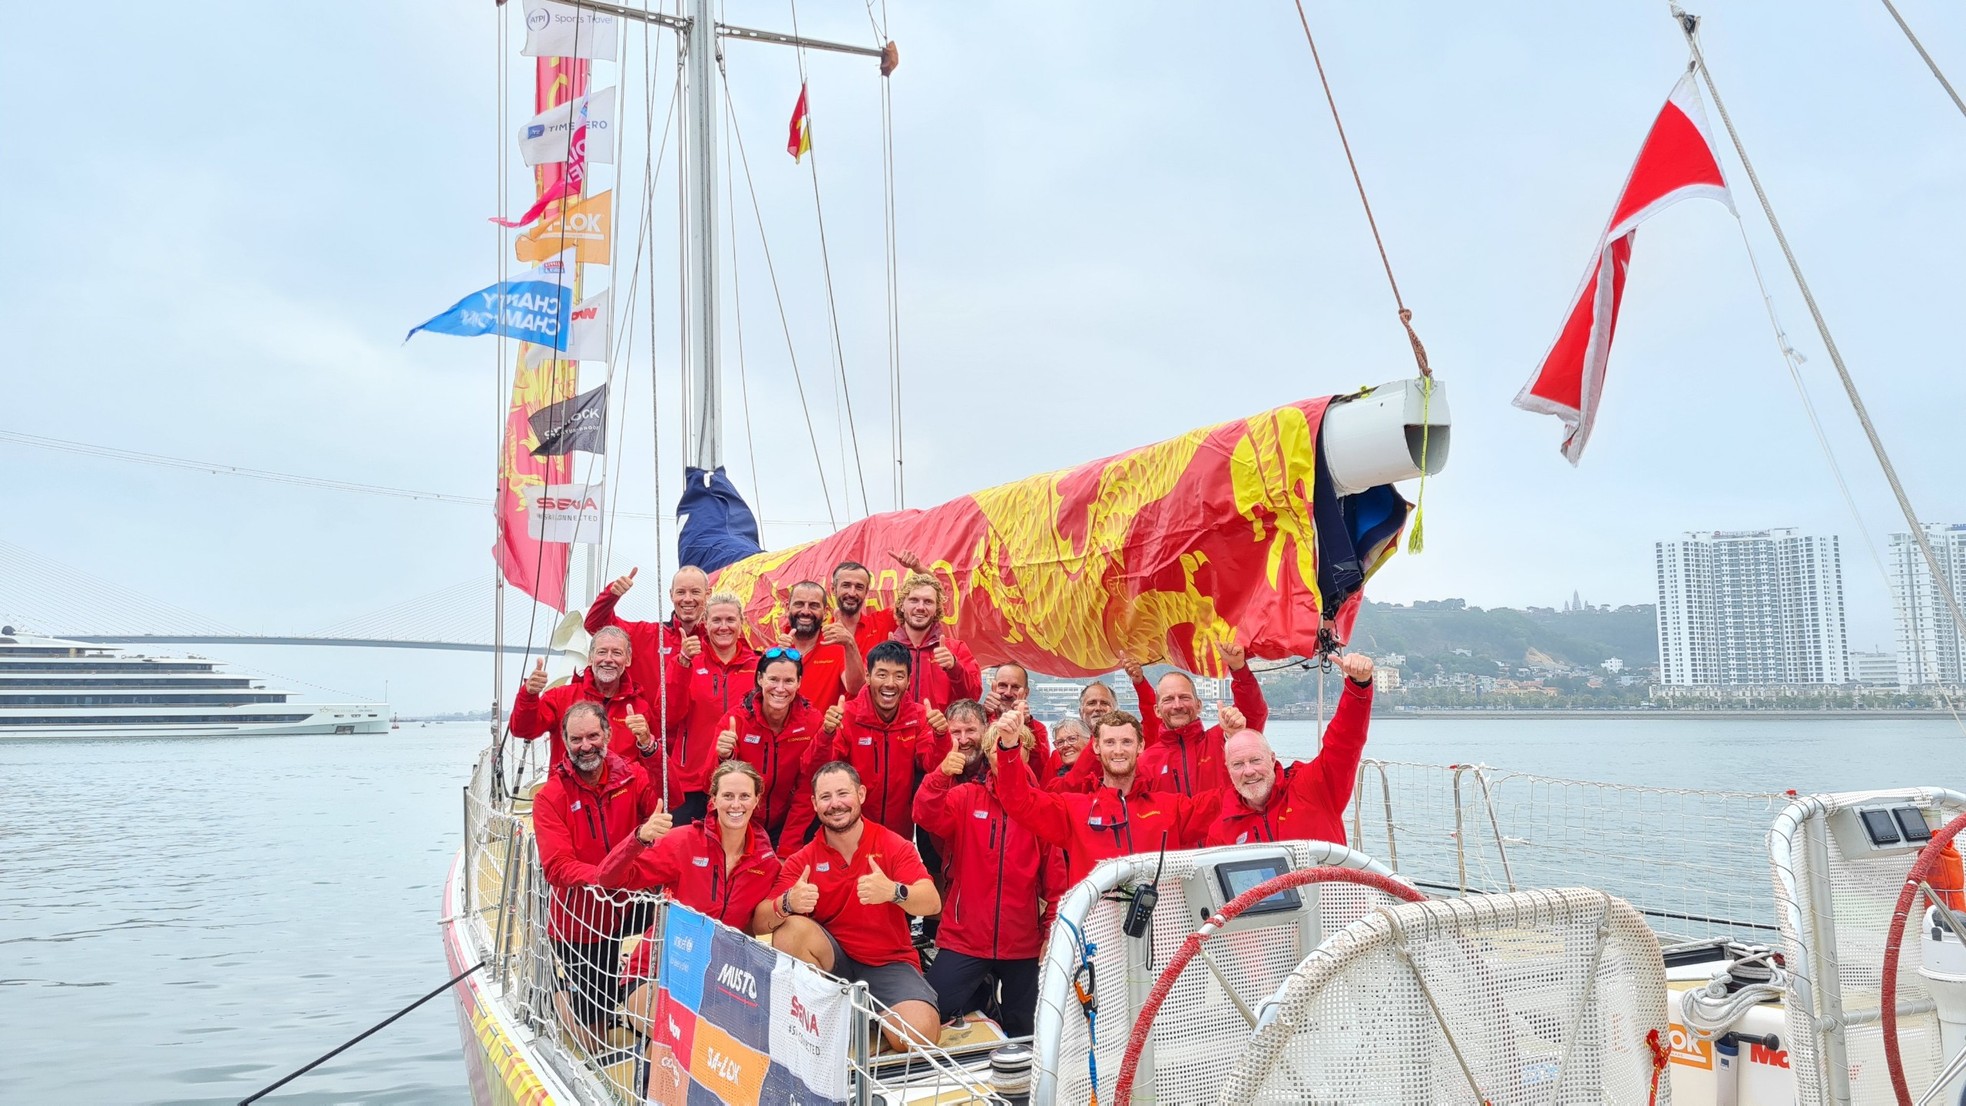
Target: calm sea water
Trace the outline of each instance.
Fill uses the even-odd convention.
[[[235,1102],[392,1012],[447,978],[437,926],[441,885],[459,837],[462,786],[486,731],[483,723],[408,727],[377,737],[0,742],[0,777],[9,783],[0,816],[0,1099],[19,1102],[142,1103]],[[1436,763],[1479,761],[1514,770],[1619,782],[1711,788],[1833,790],[1927,783],[1966,785],[1966,737],[1950,720],[1795,721],[1769,720],[1556,719],[1390,720],[1376,722],[1368,752],[1381,758]],[[438,999],[267,1100],[283,1102],[464,1103],[468,1098],[453,1005]],[[1315,723],[1278,723],[1271,731],[1285,756],[1314,748]]]

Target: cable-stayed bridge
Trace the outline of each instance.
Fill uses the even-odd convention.
[[[121,644],[330,646],[484,652],[494,651],[496,616],[491,575],[463,581],[406,601],[312,629],[277,628],[271,631],[235,626],[193,610],[153,598],[40,555],[14,543],[0,540],[0,623],[30,633],[84,642]],[[529,641],[537,651],[548,640],[560,615],[536,605],[523,593],[507,588],[504,635],[507,650],[524,651]],[[350,595],[361,594],[360,583],[351,580]]]

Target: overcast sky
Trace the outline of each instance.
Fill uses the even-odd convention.
[[[55,45],[15,32],[0,40],[0,88],[20,123],[3,189],[16,243],[1,286],[12,353],[0,430],[379,485],[489,496],[501,405],[495,342],[402,332],[495,278],[497,156],[531,106],[517,13],[476,0],[298,5],[214,2],[192,7],[118,3]],[[908,504],[920,506],[1309,396],[1410,375],[1412,365],[1291,5],[1206,6],[892,3],[887,6],[903,61],[893,83]],[[1783,369],[1734,218],[1712,202],[1676,207],[1640,233],[1601,416],[1580,470],[1560,458],[1558,422],[1508,406],[1551,340],[1644,132],[1686,62],[1683,40],[1660,2],[1307,5],[1408,304],[1453,406],[1452,462],[1427,488],[1425,555],[1398,558],[1373,581],[1378,600],[1463,597],[1480,606],[1652,601],[1652,542],[1692,529],[1792,526],[1842,535],[1852,647],[1891,642],[1886,590]],[[1915,503],[1929,520],[1966,522],[1966,486],[1958,480],[1966,126],[1877,3],[1734,2],[1702,4],[1708,61]],[[0,442],[18,497],[0,540],[143,594],[255,632],[310,631],[490,574],[488,510],[132,464]],[[862,58],[806,57],[834,291],[871,506],[890,506],[877,76]],[[792,50],[734,42],[727,70],[837,513],[862,511],[858,480],[844,481],[811,178],[781,146],[801,76]],[[815,537],[827,515],[740,173],[736,224],[751,444],[732,345],[726,363],[732,475],[761,497],[769,544]],[[488,662],[474,654],[215,649],[317,696],[389,694],[404,712],[479,707],[489,699]],[[1737,202],[1868,532],[1881,544],[1903,526],[1730,149],[1722,151]],[[620,369],[630,414],[613,484],[625,510],[673,506],[675,422],[650,457],[648,275],[642,277],[633,352]],[[632,30],[627,65],[600,64],[596,84],[622,84],[623,174],[634,180],[670,106],[670,38],[656,31],[653,67]],[[655,198],[654,340],[665,420],[676,407],[674,138]],[[1899,3],[1940,62],[1966,74],[1966,9],[1930,0]],[[866,44],[874,35],[860,3],[802,6],[801,31]],[[630,518],[615,533],[609,572],[656,564],[654,524]],[[626,187],[618,207],[620,310],[641,206]],[[729,23],[789,29],[785,4],[731,3]],[[512,118],[497,120],[497,66],[511,75]],[[644,587],[629,611],[653,618],[658,587]],[[512,195],[530,186],[513,157]]]

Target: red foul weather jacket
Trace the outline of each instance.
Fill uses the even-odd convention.
[[[603,694],[596,688],[591,668],[579,673],[567,683],[535,695],[522,685],[515,696],[510,718],[510,729],[514,735],[529,741],[546,734],[550,742],[550,766],[556,766],[566,761],[562,732],[562,722],[568,708],[578,701],[593,701],[605,709],[611,728],[610,750],[637,764],[642,760],[633,734],[626,725],[625,718],[629,713],[640,713],[648,720],[652,735],[657,732],[657,723],[646,697],[641,694],[631,672],[623,675],[612,694]]]
[[[643,689],[653,711],[651,720],[663,715],[665,704],[660,697],[667,691],[666,716],[670,734],[674,733],[686,704],[684,700],[687,670],[678,655],[684,635],[672,619],[656,622],[631,621],[618,617],[614,611],[619,600],[610,588],[604,588],[589,607],[583,626],[591,634],[607,626],[619,627],[629,635],[631,650],[630,674],[638,687]],[[690,631],[708,649],[703,628],[700,623]]]
[[[1171,850],[1194,847],[1202,841],[1219,810],[1221,795],[1216,790],[1194,797],[1174,793],[1134,790],[1128,794],[1106,785],[1089,794],[1038,791],[1033,777],[1014,749],[998,750],[992,785],[1009,816],[1029,826],[1042,839],[1065,850],[1068,886],[1079,882],[1102,860],[1125,855],[1158,852],[1164,843]]]
[[[1065,889],[1063,857],[1022,822],[1012,820],[984,777],[962,783],[938,770],[932,770],[914,798],[913,811],[917,823],[936,837],[947,869],[937,946],[983,959],[1026,959],[1038,957],[1045,936],[1044,921]]]
[[[705,791],[712,772],[720,759],[717,750],[717,736],[742,708],[742,702],[754,687],[757,653],[739,639],[728,662],[719,660],[708,645],[689,662],[686,706],[677,735],[670,741],[671,793]]]
[[[756,691],[746,696],[738,713],[738,739],[735,756],[754,766],[763,777],[764,785],[754,818],[780,847],[794,851],[803,844],[806,830],[816,817],[811,800],[811,769],[806,762],[815,745],[831,741],[823,732],[823,715],[803,698],[794,701],[782,726],[774,729],[765,717]]]
[[[601,865],[616,844],[630,837],[655,808],[660,797],[640,768],[610,752],[605,758],[597,782],[590,786],[568,762],[553,765],[548,781],[533,798],[532,821],[542,869],[553,890],[549,919],[549,934],[557,940],[584,943],[619,937],[622,907],[616,902],[594,891]]]
[[[744,849],[735,866],[726,872],[724,847],[714,818],[706,817],[702,822],[675,828],[651,846],[633,834],[616,845],[599,867],[599,882],[604,886],[629,890],[665,889],[676,902],[749,934],[754,909],[766,898],[778,876],[781,864],[761,826],[754,820],[750,824]],[[658,943],[652,930],[628,960],[623,973],[632,979],[650,976],[651,949]]]
[[[1323,735],[1321,750],[1313,759],[1276,767],[1276,782],[1265,810],[1252,810],[1230,784],[1222,787],[1221,810],[1204,843],[1211,846],[1257,841],[1290,840],[1317,840],[1346,845],[1342,814],[1351,797],[1369,725],[1373,686],[1346,679],[1337,708]]]
[[[1199,795],[1228,783],[1223,761],[1224,736],[1219,724],[1205,729],[1197,719],[1178,729],[1163,729],[1141,754],[1139,775],[1158,778],[1158,787],[1188,795]],[[1267,722],[1268,710],[1259,682],[1246,665],[1231,672],[1231,687],[1234,704],[1244,715],[1249,728],[1261,731]]]
[[[848,761],[860,774],[867,791],[862,815],[911,841],[914,827],[912,808],[919,772],[932,771],[943,755],[939,737],[929,725],[920,702],[903,696],[892,721],[882,721],[873,704],[871,686],[844,703],[841,726],[829,741],[814,742],[804,769],[808,779],[822,764],[834,760]]]
[[[920,645],[912,644],[905,627],[896,629],[888,640],[902,644],[911,654],[910,679],[905,698],[918,706],[925,698],[936,710],[945,710],[953,702],[960,699],[979,699],[983,693],[980,669],[967,645],[943,635],[942,623],[938,622],[932,625]],[[954,669],[944,669],[934,660],[937,646],[947,646],[956,661]]]

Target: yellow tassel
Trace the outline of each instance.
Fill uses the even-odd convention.
[[[1409,555],[1419,555],[1424,548],[1423,504],[1427,473],[1427,462],[1430,431],[1430,404],[1433,382],[1430,375],[1422,378],[1422,443],[1420,459],[1421,474],[1411,519],[1411,529],[1407,549]]]

